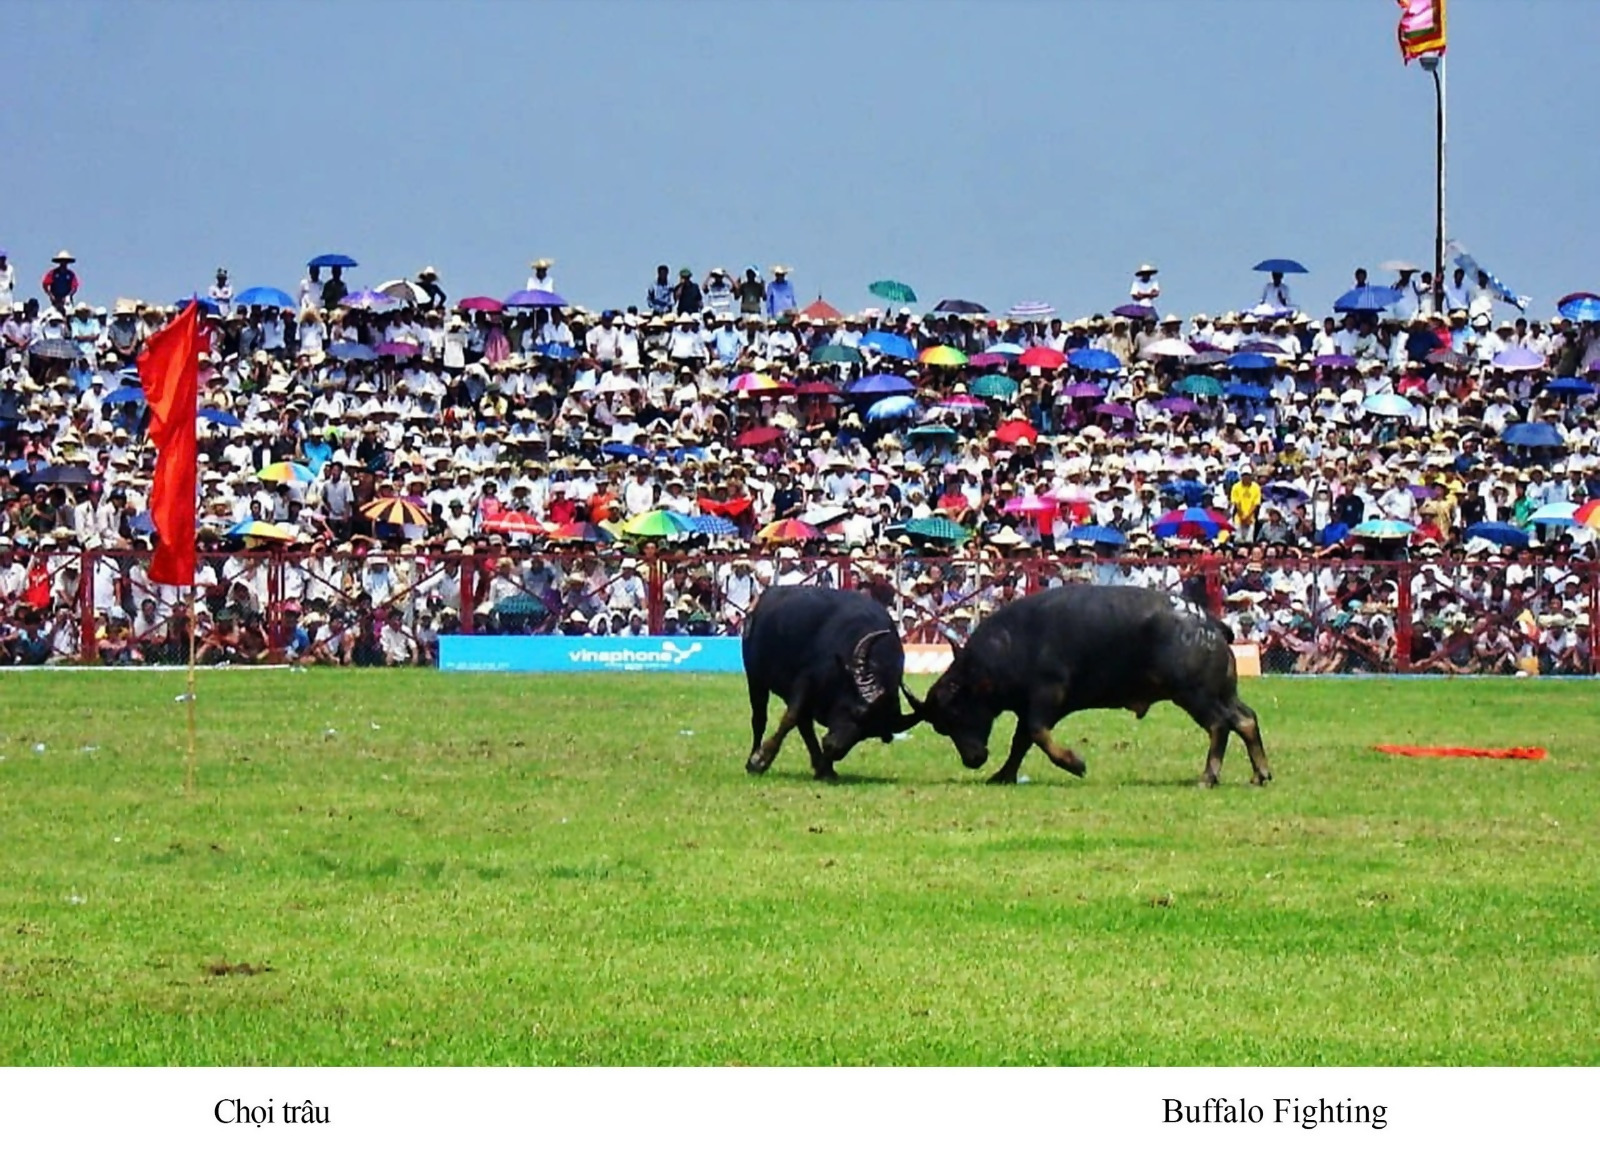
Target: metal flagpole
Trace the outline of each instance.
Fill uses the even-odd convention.
[[[188,596],[188,656],[186,692],[187,724],[188,739],[185,784],[185,795],[193,795],[195,786],[197,749],[196,640],[196,586],[191,584]]]
[[[1446,154],[1447,132],[1445,73],[1444,57],[1441,53],[1421,58],[1422,65],[1432,76],[1436,94],[1436,230],[1434,264],[1434,294],[1435,312],[1444,312],[1444,257],[1446,234]]]

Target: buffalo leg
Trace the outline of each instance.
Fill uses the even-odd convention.
[[[747,765],[757,760],[759,749],[765,733],[768,717],[768,694],[766,688],[753,681],[748,681],[748,688],[751,711],[752,743]]]
[[[800,721],[797,728],[810,756],[815,778],[819,780],[837,780],[837,775],[829,758],[818,742],[813,722],[808,718]]]
[[[799,693],[786,707],[773,734],[758,745],[746,763],[747,772],[755,774],[763,773],[776,757],[786,736],[800,721],[805,710],[805,693]]]
[[[1260,734],[1258,720],[1252,708],[1235,698],[1232,709],[1231,727],[1244,743],[1250,758],[1253,774],[1252,780],[1255,785],[1263,785],[1270,781],[1272,776],[1267,756]]]
[[[1027,730],[1027,718],[1019,716],[1018,723],[1007,758],[997,771],[988,780],[988,784],[1015,784],[1017,780],[1018,770],[1022,761],[1033,742]]]
[[[1079,754],[1068,747],[1060,745],[1054,741],[1051,730],[1047,728],[1037,728],[1031,735],[1032,743],[1038,745],[1058,767],[1080,778],[1086,776],[1086,764]]]
[[[1228,738],[1233,722],[1231,707],[1223,705],[1210,698],[1178,698],[1177,703],[1203,729],[1209,734],[1209,748],[1205,767],[1199,783],[1205,787],[1215,787],[1219,782]]]

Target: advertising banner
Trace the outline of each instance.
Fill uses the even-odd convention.
[[[444,671],[508,672],[743,672],[740,639],[733,637],[653,637],[523,635],[517,636],[441,636],[439,666]]]

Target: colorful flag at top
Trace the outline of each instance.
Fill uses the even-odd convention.
[[[1398,40],[1404,61],[1408,64],[1419,57],[1444,54],[1446,49],[1446,0],[1397,0],[1402,10],[1398,31]]]

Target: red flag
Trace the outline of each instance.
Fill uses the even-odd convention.
[[[149,433],[158,451],[149,512],[156,532],[156,552],[150,568],[151,581],[173,585],[193,585],[196,565],[196,477],[197,455],[196,421],[201,339],[197,301],[192,301],[176,319],[147,339],[137,363],[150,417]]]

